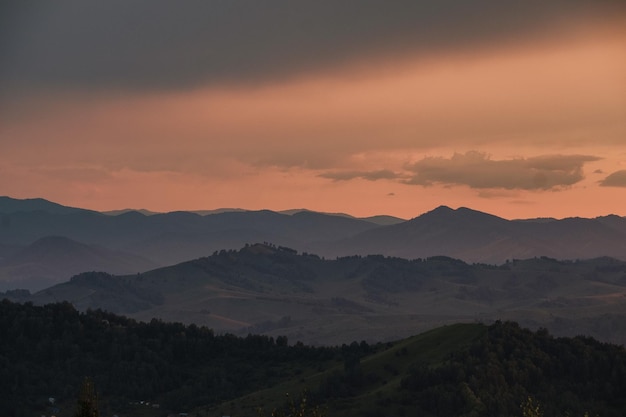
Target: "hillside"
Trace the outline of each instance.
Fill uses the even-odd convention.
[[[534,333],[511,322],[497,322],[489,326],[478,324],[458,324],[441,327],[385,346],[373,346],[366,354],[357,343],[342,346],[343,367],[330,368],[316,375],[287,382],[218,406],[199,409],[210,414],[253,415],[255,410],[269,404],[273,407],[301,410],[300,398],[303,392],[307,401],[302,407],[322,410],[326,415],[347,417],[400,415],[439,416],[522,416],[522,408],[535,404],[545,416],[582,416],[586,415],[621,416],[626,410],[626,402],[619,391],[624,383],[622,377],[626,372],[626,351],[621,347],[601,343],[587,337],[555,338],[543,329]],[[285,401],[283,393],[291,393],[295,399]]]
[[[97,282],[71,280],[36,293],[30,299],[38,304],[66,299],[82,309],[105,308],[117,313],[131,314],[135,318],[149,321],[152,317],[207,326],[219,332],[229,332],[244,335],[250,332],[276,336],[281,334],[311,344],[338,344],[358,340],[373,342],[398,339],[448,323],[503,319],[517,321],[530,328],[545,327],[557,335],[587,334],[604,341],[626,344],[626,262],[605,258],[573,262],[544,258],[517,260],[498,266],[465,263],[448,257],[436,257],[414,260],[376,256],[356,256],[328,259],[282,247],[259,244],[237,250],[221,251],[210,256],[147,272],[114,278],[133,287],[133,292],[113,291]],[[126,300],[142,293],[158,295],[159,303],[144,304]],[[126,309],[114,306],[131,306]]]
[[[12,253],[4,259],[0,259],[0,290],[19,288],[28,288],[32,290],[39,290],[67,280],[67,278],[85,271],[97,271],[106,270],[116,274],[125,274],[141,272],[157,267],[158,265],[141,257],[92,245],[86,245],[64,237],[54,236],[48,236],[40,239],[31,244]]]
[[[267,416],[274,408],[281,409],[288,393],[299,409],[301,392],[306,392],[306,408],[320,407],[326,416],[436,415],[441,416],[479,415],[484,416],[521,415],[520,405],[530,398],[539,403],[548,415],[582,416],[586,412],[609,417],[625,415],[626,403],[622,394],[626,388],[626,352],[623,347],[600,343],[588,337],[555,338],[543,329],[534,333],[509,322],[497,322],[488,326],[478,323],[449,325],[402,340],[374,345],[356,341],[342,346],[313,348],[282,337],[217,335],[207,328],[153,320],[143,323],[100,311],[79,313],[66,303],[55,303],[40,307],[1,301],[0,306],[0,348],[6,376],[0,380],[0,414],[21,415],[54,413],[60,417],[72,416],[79,388],[85,376],[92,377],[99,396],[101,415],[140,415],[158,417],[181,412],[204,415],[258,416],[261,407]]]

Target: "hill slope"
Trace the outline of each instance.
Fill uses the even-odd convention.
[[[40,239],[0,261],[0,290],[16,288],[27,288],[33,290],[39,290],[67,280],[68,278],[81,272],[106,270],[116,274],[124,274],[141,272],[157,267],[155,263],[137,256],[96,246],[83,244],[64,237],[54,236],[48,236]]]
[[[208,326],[218,331],[246,334],[250,332],[273,335],[285,334],[291,339],[313,344],[345,343],[354,340],[376,341],[397,339],[444,324],[463,321],[512,319],[531,327],[543,326],[560,335],[589,334],[602,340],[626,343],[626,263],[609,258],[572,262],[543,258],[514,261],[497,267],[481,264],[468,264],[448,257],[434,257],[414,261],[380,256],[355,256],[326,260],[314,255],[297,253],[291,249],[259,244],[238,250],[221,251],[211,256],[144,273],[120,277],[139,291],[161,294],[163,302],[137,310],[111,310],[122,313],[132,313],[135,318],[149,320],[153,317]],[[65,299],[83,308],[105,308],[117,298],[123,299],[124,293],[106,292],[98,286],[91,288],[86,284],[77,289],[75,283],[71,281],[34,294],[31,299],[40,304]]]

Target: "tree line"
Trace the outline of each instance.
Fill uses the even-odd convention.
[[[543,416],[596,416],[609,417],[626,415],[626,352],[624,347],[600,342],[588,337],[560,338],[551,336],[545,329],[530,331],[510,322],[497,322],[488,326],[481,325],[481,337],[446,354],[443,360],[420,362],[411,361],[412,352],[404,348],[388,354],[377,369],[364,359],[392,348],[394,343],[370,345],[364,342],[332,347],[310,347],[300,343],[290,344],[285,336],[273,337],[249,334],[245,337],[216,333],[205,327],[159,321],[141,322],[100,310],[78,311],[68,302],[39,306],[2,300],[0,304],[0,415],[27,416],[44,409],[49,397],[73,405],[84,377],[92,377],[107,410],[122,412],[131,402],[146,401],[159,404],[162,410],[185,411],[198,406],[217,405],[254,391],[287,381],[301,380],[303,369],[330,370],[309,389],[309,403],[327,406],[332,415],[332,404],[358,398],[355,408],[341,415],[372,417],[390,414],[436,416],[522,416],[522,406],[530,397],[541,404]],[[392,389],[384,386],[394,378],[400,382]],[[399,363],[411,363],[405,370]]]
[[[37,306],[30,303],[14,303],[3,299],[0,303],[0,367],[3,373],[0,383],[0,415],[26,416],[30,411],[42,409],[49,397],[73,401],[84,378],[93,376],[94,384],[115,410],[123,409],[129,402],[144,400],[159,404],[163,408],[173,410],[186,410],[196,406],[221,402],[267,386],[291,376],[304,364],[331,361],[341,356],[340,349],[329,347],[309,347],[299,343],[290,346],[286,336],[273,337],[251,334],[246,337],[237,337],[231,334],[217,335],[209,328],[177,323],[169,323],[154,319],[149,322],[141,322],[100,310],[92,310],[82,313],[66,302]]]

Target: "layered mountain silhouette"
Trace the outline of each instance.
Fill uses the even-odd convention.
[[[5,196],[0,196],[0,213],[9,214],[19,212],[29,212],[42,211],[57,214],[63,214],[76,213],[82,211],[90,211],[88,210],[65,206],[40,198],[28,199],[15,199]]]
[[[157,264],[139,256],[112,250],[93,245],[87,245],[77,242],[65,237],[51,236],[39,239],[33,243],[17,251],[6,258],[0,261],[0,289],[25,288],[32,290],[38,290],[66,280],[72,276],[85,271],[101,271],[105,270],[115,274],[125,274],[142,272],[157,267]]]
[[[0,196],[0,263],[8,262],[19,251],[41,239],[53,236],[63,237],[84,245],[140,258],[157,266],[165,266],[208,255],[223,249],[237,249],[254,242],[268,242],[328,257],[377,254],[413,259],[441,255],[448,256],[472,263],[501,264],[508,260],[544,256],[560,259],[587,259],[604,255],[626,260],[626,218],[613,215],[591,219],[582,218],[509,220],[466,208],[453,209],[443,206],[407,221],[389,216],[378,216],[361,219],[342,214],[328,214],[299,209],[282,212],[227,209],[208,212],[195,212],[145,213],[124,210],[114,215],[64,206],[41,199],[19,200]],[[119,265],[99,263],[106,272],[120,271]],[[59,245],[58,250],[74,251],[68,246]],[[40,268],[56,269],[53,265]],[[9,280],[6,273],[0,279]]]
[[[368,231],[329,245],[329,253],[350,254],[381,253],[386,255],[410,258],[446,255],[467,261],[499,264],[511,259],[522,259],[538,256],[546,256],[561,259],[585,259],[602,256],[610,256],[626,260],[626,218],[613,215],[591,219],[580,218],[552,219],[507,220],[488,214],[466,208],[453,209],[442,206],[425,214],[403,223]]]
[[[65,300],[82,310],[98,308],[148,321],[155,317],[165,320],[205,325],[217,331],[239,334],[262,333],[274,336],[287,335],[292,340],[315,344],[339,344],[357,340],[379,341],[396,339],[448,323],[502,320],[516,320],[531,328],[544,327],[559,335],[588,334],[605,341],[626,343],[626,314],[624,310],[624,297],[626,293],[626,262],[606,257],[582,261],[560,261],[545,257],[512,261],[500,266],[473,264],[442,256],[413,260],[377,255],[323,259],[316,255],[297,253],[294,249],[264,244],[255,244],[236,250],[223,250],[213,255],[139,274],[115,276],[100,272],[85,273],[29,296],[15,292],[6,294],[9,298],[41,304]]]

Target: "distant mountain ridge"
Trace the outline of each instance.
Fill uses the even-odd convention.
[[[143,272],[157,267],[157,264],[138,256],[91,245],[87,245],[77,242],[65,237],[55,236],[43,237],[0,261],[0,289],[25,288],[37,290],[51,286],[81,272],[106,270],[116,274],[123,274]]]
[[[612,215],[590,219],[581,218],[508,220],[489,214],[467,208],[454,209],[442,206],[407,221],[389,216],[376,216],[362,220],[345,214],[330,214],[298,209],[281,213],[268,210],[251,211],[227,209],[210,214],[199,212],[142,213],[137,211],[124,211],[116,215],[109,215],[94,211],[62,206],[42,199],[19,200],[0,197],[0,261],[40,239],[51,236],[62,236],[85,245],[96,246],[146,259],[156,266],[170,265],[204,256],[223,249],[239,249],[247,243],[268,242],[327,257],[378,254],[412,259],[443,255],[471,262],[500,264],[508,260],[544,256],[559,259],[584,259],[606,256],[626,260],[626,218]],[[109,273],[115,268],[102,268]]]
[[[49,213],[62,214],[75,213],[81,211],[91,211],[89,210],[65,206],[40,198],[26,199],[14,199],[7,196],[0,196],[0,213],[11,214],[9,213],[23,212],[44,211]]]
[[[442,206],[403,223],[374,229],[329,245],[328,251],[342,255],[373,253],[410,258],[445,255],[471,262],[499,264],[509,259],[522,259],[537,256],[545,256],[561,259],[585,259],[603,256],[610,256],[620,259],[626,259],[626,218],[613,215],[591,219],[580,218],[525,220],[508,220],[489,214],[461,207],[455,210]]]
[[[103,211],[102,214],[113,216],[116,216],[128,213],[135,212],[147,216],[156,215],[154,214],[159,214],[159,212],[155,212],[145,209],[119,209],[121,210],[117,210]]]
[[[137,254],[164,265],[171,264],[209,254],[216,250],[242,247],[247,242],[270,241],[287,246],[307,247],[309,243],[318,240],[333,240],[353,235],[371,228],[380,227],[375,223],[358,219],[312,212],[301,212],[290,215],[265,210],[255,211],[228,211],[205,215],[188,212],[157,213],[148,216],[136,211],[129,211],[113,216],[87,210],[73,209],[61,210],[55,205],[49,205],[50,210],[27,210],[20,206],[20,200],[13,200],[11,205],[2,214],[0,220],[0,244],[25,246],[45,236],[64,236],[76,241]]]

